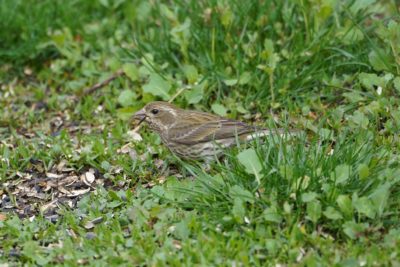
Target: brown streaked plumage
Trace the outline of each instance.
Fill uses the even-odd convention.
[[[164,144],[174,153],[180,157],[188,159],[212,159],[221,155],[224,148],[229,147],[235,144],[237,140],[250,140],[257,136],[269,135],[271,131],[248,125],[240,121],[225,118],[205,112],[181,109],[169,103],[156,101],[149,103],[142,109],[134,114],[134,118],[147,123],[151,129],[157,132],[160,136]]]

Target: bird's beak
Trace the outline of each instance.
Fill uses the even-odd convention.
[[[134,120],[138,120],[140,121],[139,124],[142,122],[146,119],[146,117],[144,109],[142,109],[138,111],[132,116],[133,121]]]

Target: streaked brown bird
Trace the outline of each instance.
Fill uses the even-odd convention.
[[[249,125],[240,121],[224,118],[210,113],[181,109],[169,103],[156,101],[149,103],[145,107],[134,114],[134,119],[140,120],[140,123],[144,121],[148,124],[150,128],[159,134],[163,142],[173,153],[182,158],[189,159],[198,159],[211,160],[222,155],[224,148],[231,147],[239,141],[247,141],[261,136],[270,135],[272,131]]]

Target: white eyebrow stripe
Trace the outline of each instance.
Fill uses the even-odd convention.
[[[177,115],[177,114],[175,110],[173,109],[169,109],[169,110],[173,115],[175,118]]]

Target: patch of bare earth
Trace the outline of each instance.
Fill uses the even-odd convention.
[[[62,161],[47,172],[41,172],[40,163],[35,164],[36,167],[24,173],[18,173],[15,178],[4,183],[0,187],[0,209],[3,212],[14,212],[23,218],[34,216],[40,214],[52,221],[58,220],[58,210],[63,207],[72,209],[76,207],[77,203],[84,195],[100,186],[108,187],[113,185],[109,179],[105,179],[101,174],[92,168],[78,172],[75,170],[66,166],[66,161]]]

